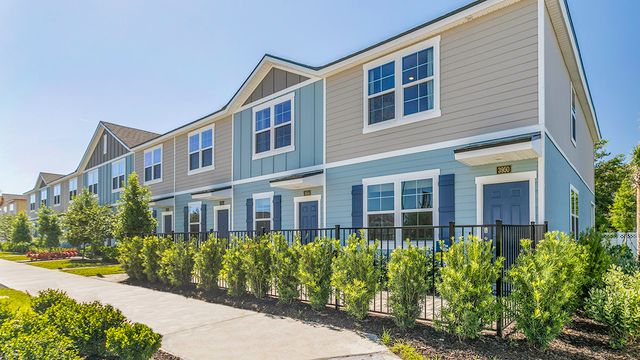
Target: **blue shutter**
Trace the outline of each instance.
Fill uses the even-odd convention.
[[[450,221],[451,222],[455,221],[455,175],[453,174],[439,175],[439,205],[438,209],[439,215],[439,225],[448,227],[441,229],[441,234],[440,238],[444,240],[446,244],[450,244],[450,237],[456,234],[450,234],[448,226]]]
[[[274,195],[273,198],[273,230],[281,230],[281,195]]]
[[[249,231],[253,231],[253,200],[254,199],[250,198],[246,200],[246,230]]]
[[[201,227],[200,231],[203,232],[209,231],[207,229],[207,206],[204,202],[201,206]]]
[[[352,227],[357,228],[361,228],[363,225],[363,185],[353,185],[351,194],[352,196],[352,214],[351,212],[352,220]]]
[[[189,210],[188,206],[185,206],[184,209],[184,227],[183,231],[185,232],[189,232]]]

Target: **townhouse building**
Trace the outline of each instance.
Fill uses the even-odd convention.
[[[26,211],[26,198],[24,195],[16,194],[2,193],[0,196],[0,215],[8,214],[15,215],[21,212]]]
[[[227,104],[217,111],[161,135],[101,122],[76,172],[53,179],[41,174],[35,188],[26,194],[36,206],[45,198],[54,202],[56,183],[64,194],[65,182],[75,178],[77,188],[86,187],[97,193],[102,204],[115,204],[127,174],[135,170],[152,193],[152,212],[158,220],[158,232],[188,232],[275,229],[303,229],[339,226],[358,227],[465,224],[489,224],[499,219],[512,224],[548,221],[550,228],[574,233],[595,225],[593,146],[601,135],[566,1],[562,0],[487,0],[475,2],[391,38],[322,66],[311,66],[266,54]]]

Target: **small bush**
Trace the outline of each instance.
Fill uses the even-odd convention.
[[[332,263],[334,256],[334,251],[339,245],[337,241],[327,238],[319,238],[314,241],[307,244],[301,247],[300,268],[300,279],[301,283],[306,289],[312,309],[320,310],[325,307],[331,294],[331,283]]]
[[[244,294],[246,290],[246,272],[244,264],[244,253],[243,246],[240,240],[236,238],[234,238],[230,247],[223,256],[223,267],[221,273],[226,282],[228,294],[232,296],[240,296]]]
[[[142,280],[147,279],[144,270],[144,260],[142,252],[144,244],[144,239],[140,237],[137,236],[129,238],[125,238],[120,241],[117,246],[118,256],[118,260],[129,277],[136,280]]]
[[[300,240],[298,236],[290,246],[286,239],[280,234],[274,235],[273,243],[274,247],[272,255],[272,269],[274,281],[278,294],[278,301],[282,303],[290,303],[299,296],[300,281],[299,276],[300,250]]]
[[[228,245],[227,239],[221,238],[219,239],[212,235],[210,235],[207,241],[200,245],[200,248],[195,256],[195,260],[194,273],[198,278],[197,286],[205,291],[209,291],[218,288],[218,280],[222,266],[222,261]]]
[[[493,262],[494,252],[492,242],[483,240],[471,235],[466,240],[462,238],[442,254],[445,265],[441,270],[441,277],[437,280],[436,288],[445,302],[441,312],[442,319],[436,323],[438,327],[458,336],[468,338],[476,338],[483,328],[496,320],[497,306],[496,298],[493,293],[493,286],[501,272],[504,259],[500,257]]]
[[[353,233],[346,241],[346,246],[339,248],[337,257],[333,260],[333,270],[331,283],[343,296],[346,311],[358,319],[363,319],[367,314],[369,308],[369,304],[375,295],[377,290],[379,277],[377,269],[375,266],[377,243],[369,245],[364,233],[359,236]]]
[[[244,256],[244,264],[246,272],[248,286],[251,293],[257,298],[264,298],[269,290],[271,275],[272,246],[268,235],[247,240],[243,246]]]
[[[430,250],[413,246],[409,243],[406,248],[398,248],[393,251],[391,255],[391,259],[388,266],[388,285],[390,293],[389,299],[394,320],[397,325],[402,328],[410,328],[414,326],[421,310],[419,302],[426,296],[432,286],[433,266],[433,262],[430,254]]]
[[[621,245],[617,245],[609,247],[609,253],[611,257],[612,263],[620,268],[624,273],[628,274],[632,274],[640,270],[640,263],[634,255],[632,250],[625,244]]]
[[[618,349],[623,347],[640,338],[640,271],[632,275],[623,273],[620,268],[613,266],[604,277],[604,288],[593,289],[587,302],[586,310],[588,315],[595,320],[607,325],[609,329],[610,342],[609,343],[612,348]]]
[[[101,256],[102,261],[106,263],[116,263],[118,258],[118,248],[115,246],[101,246],[99,250],[99,252]]]
[[[35,248],[36,247],[32,244],[27,242],[20,242],[16,243],[5,243],[4,247],[3,247],[5,251],[13,252],[21,254],[25,254]]]
[[[143,269],[146,279],[150,282],[156,282],[160,280],[161,273],[160,266],[163,252],[168,247],[167,244],[168,240],[163,238],[159,238],[155,236],[148,236],[143,239],[143,245],[141,251],[142,253]]]
[[[0,328],[0,358],[7,360],[43,359],[70,360],[78,360],[82,359],[75,348],[71,339],[57,332],[54,328],[41,325],[34,326],[33,321],[41,321],[37,318],[33,317],[29,319],[20,319],[10,320],[4,323]]]
[[[592,228],[592,229],[582,233],[579,238],[578,243],[583,246],[587,254],[587,259],[585,265],[585,279],[581,291],[581,299],[588,297],[589,291],[593,288],[599,288],[603,286],[603,278],[611,264],[611,257],[609,253],[609,245],[607,239],[605,239],[604,234]]]
[[[111,328],[106,331],[106,349],[110,355],[122,360],[143,360],[150,359],[156,351],[160,348],[162,336],[153,332],[148,326],[137,323],[131,324],[127,322],[118,327]]]
[[[424,360],[424,358],[415,347],[404,341],[398,341],[389,349],[394,353],[398,355],[403,360]]]
[[[516,321],[516,327],[524,333],[528,340],[539,347],[544,348],[558,335],[569,321],[577,305],[585,272],[584,267],[587,257],[585,250],[567,235],[560,232],[545,233],[545,238],[537,244],[535,250],[531,248],[531,240],[522,240],[523,250],[508,274],[512,287],[511,299],[515,304],[515,310],[512,314]]]
[[[62,304],[66,306],[71,306],[75,304],[75,300],[72,299],[63,291],[51,289],[47,289],[37,293],[39,294],[31,299],[31,304],[34,311],[40,314],[43,314],[50,308],[57,305]]]
[[[192,280],[192,276],[194,265],[194,245],[190,242],[180,242],[167,248],[163,251],[160,264],[161,270],[165,280],[172,286],[177,287],[183,287],[189,285]]]

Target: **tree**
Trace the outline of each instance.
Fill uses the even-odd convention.
[[[27,242],[32,242],[31,228],[31,224],[27,216],[24,212],[20,212],[17,216],[14,222],[13,231],[11,238],[12,242],[16,243]]]
[[[137,174],[134,171],[129,177],[126,185],[122,192],[114,225],[114,233],[117,238],[122,238],[128,235],[135,234],[149,234],[155,230],[157,223],[149,209],[149,205],[151,198],[151,194],[148,188],[140,185]]]
[[[40,235],[41,245],[49,248],[60,247],[60,240],[61,230],[58,216],[54,212],[52,209],[46,206],[42,206],[38,211],[37,230]]]
[[[637,145],[633,151],[631,160],[630,164],[633,171],[633,183],[635,187],[636,207],[636,217],[635,221],[636,235],[636,242],[637,240],[636,248],[639,249],[638,254],[639,259],[640,257],[640,145]]]
[[[622,182],[627,175],[628,171],[624,161],[624,155],[620,154],[610,157],[610,153],[605,150],[607,140],[602,140],[594,144],[594,154],[595,194],[596,216],[596,228],[610,229],[611,227],[609,211],[613,203],[614,197]]]
[[[611,215],[611,223],[616,230],[623,232],[629,232],[635,229],[636,201],[633,186],[630,180],[626,179],[622,184],[615,195],[613,204],[610,211]]]
[[[112,213],[109,207],[99,205],[97,197],[85,188],[70,204],[66,214],[63,218],[63,227],[65,230],[65,237],[72,246],[85,248],[89,244],[93,245],[94,253],[97,247],[101,247],[106,239],[110,238],[112,231]]]
[[[16,218],[16,215],[10,214],[5,214],[0,216],[0,242],[9,242],[13,231],[14,222]]]

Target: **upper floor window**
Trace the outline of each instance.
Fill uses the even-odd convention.
[[[74,178],[69,180],[69,200],[73,200],[74,197],[77,196],[77,178]]]
[[[253,110],[253,159],[256,159],[281,153],[293,150],[294,122],[294,105],[295,93],[291,93],[257,106]]]
[[[54,191],[53,204],[56,205],[60,205],[61,201],[61,194],[60,196],[61,190],[61,184],[58,184],[54,186]]]
[[[9,204],[9,211],[14,211],[15,207],[14,208],[14,203],[10,203],[12,204]]]
[[[575,90],[573,86],[571,86],[571,114],[570,125],[571,139],[574,145],[576,145],[577,139],[577,129],[576,110],[577,100]]]
[[[570,213],[571,231],[577,239],[579,232],[579,191],[572,186],[570,188]]]
[[[30,195],[30,210],[35,210],[36,206],[36,194],[34,193]]]
[[[144,182],[150,182],[156,180],[160,181],[162,177],[162,145],[148,150],[144,151]]]
[[[213,149],[214,129],[213,125],[211,126],[188,134],[188,143],[189,159],[188,164],[189,174],[207,170],[214,168]]]
[[[87,185],[89,192],[90,192],[97,195],[98,193],[98,168],[87,173]]]
[[[122,159],[112,163],[112,191],[117,191],[123,188],[125,183],[125,159]]]
[[[47,206],[47,199],[48,193],[47,188],[42,188],[40,192],[41,206]]]
[[[365,105],[364,133],[440,116],[439,99],[439,73],[438,69],[439,53],[439,36],[419,44],[364,65],[366,87],[365,92]]]

